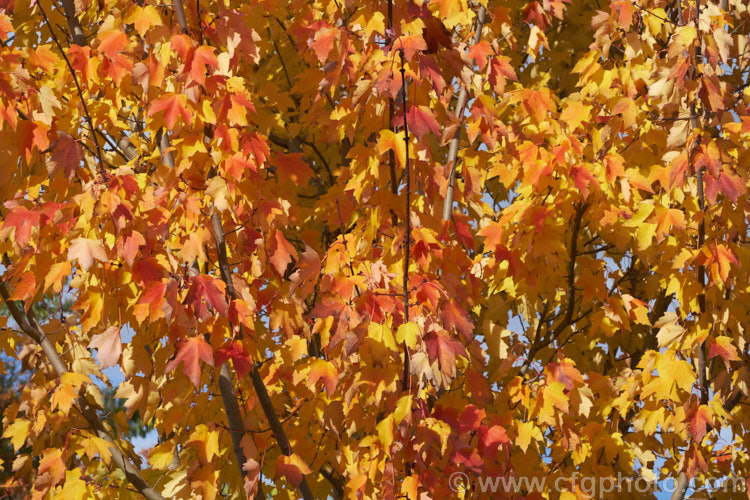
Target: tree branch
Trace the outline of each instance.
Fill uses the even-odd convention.
[[[400,49],[402,89],[403,120],[405,148],[406,152],[405,157],[405,227],[404,258],[402,282],[403,287],[404,317],[403,324],[409,323],[409,289],[408,285],[410,256],[411,224],[410,214],[411,196],[410,160],[409,153],[409,134],[406,107],[406,92],[404,58],[404,51]],[[404,354],[402,388],[403,392],[409,390],[410,355],[408,347],[405,342],[403,344]]]
[[[40,2],[38,6],[44,18],[54,42],[61,54],[73,78],[82,106],[85,118],[91,134],[91,138],[94,143],[99,163],[99,169],[102,177],[106,178],[106,173],[102,151],[96,136],[96,131],[83,94],[77,75],[51,26],[46,13]],[[69,2],[64,2],[67,17],[67,6]],[[78,21],[74,14],[73,18],[77,23]],[[85,36],[83,39],[85,46]]]
[[[565,316],[563,320],[554,331],[552,336],[555,337],[571,324],[573,316],[576,297],[575,278],[575,270],[576,260],[579,255],[578,250],[577,241],[581,226],[583,215],[588,207],[587,203],[581,203],[576,209],[576,216],[574,222],[571,238],[571,246],[569,254],[569,258],[567,280],[568,289],[567,294],[568,298]]]
[[[393,150],[389,150],[388,159],[389,171],[391,183],[390,184],[392,194],[396,195],[398,191],[398,183],[395,162],[395,154]],[[393,0],[388,0],[387,5],[387,33],[393,33]],[[389,97],[388,104],[388,129],[393,132],[394,103],[393,99]],[[392,220],[394,227],[396,224],[396,218],[395,214],[392,210],[391,213]]]
[[[76,44],[82,47],[88,45],[87,40],[79,20],[76,15],[74,0],[62,0],[64,15],[69,27],[72,39],[72,43]],[[41,5],[38,4],[40,8],[41,10]]]
[[[700,394],[700,404],[707,405],[709,397],[706,376],[706,360],[703,342],[696,347],[697,353],[695,364],[698,378]],[[705,234],[704,220],[705,216],[705,210],[703,178],[703,165],[698,167],[696,175],[698,195],[698,201],[701,218],[699,224],[698,247],[699,251],[704,244]],[[700,56],[700,40],[701,34],[699,26],[700,10],[700,0],[695,0],[694,24],[698,34],[698,42],[695,47],[694,57],[690,70],[690,78],[695,80]],[[705,283],[705,269],[704,265],[699,265],[697,273],[700,286],[702,290],[698,297],[699,313],[702,317],[706,310]],[[684,471],[679,474],[677,487],[671,496],[671,500],[683,500],[688,486],[687,476]],[[696,109],[695,101],[690,103],[691,129],[696,130],[699,126],[695,111]],[[688,164],[693,167],[693,146],[689,144],[688,157]],[[682,26],[682,16],[678,21]],[[679,4],[681,12],[681,0]]]
[[[186,20],[184,9],[182,4],[182,0],[173,0],[172,4],[174,8],[178,24],[180,28],[183,33],[187,33],[189,32]]]
[[[468,96],[468,90],[464,85],[460,91],[457,100],[455,113],[458,120],[458,125],[449,145],[447,164],[450,168],[448,186],[446,196],[444,200],[442,214],[442,220],[446,221],[451,218],[453,207],[457,158],[461,132],[461,126],[464,109]],[[486,18],[486,9],[483,5],[479,7],[477,14],[475,32],[472,42],[473,46],[479,42]]]
[[[521,377],[525,376],[537,353],[553,341],[569,326],[575,323],[578,318],[573,318],[575,307],[576,296],[575,281],[575,266],[579,253],[577,242],[582,222],[583,215],[588,208],[588,204],[582,202],[576,207],[572,230],[567,277],[567,302],[565,315],[556,328],[551,332],[548,331],[544,336],[540,336],[542,321],[537,325],[537,332],[526,359],[519,372]],[[546,314],[546,306],[542,316]]]
[[[270,427],[278,442],[283,454],[289,456],[294,453],[271,400],[264,381],[257,368],[257,364],[252,360],[249,373],[254,389]],[[236,292],[233,285],[231,270],[229,266],[221,218],[218,211],[214,211],[211,218],[213,233],[217,249],[218,262],[222,278],[226,285],[227,293],[232,300],[236,299]],[[231,427],[235,429],[244,429],[241,416],[238,423],[232,422],[238,415],[230,415],[234,410],[235,405],[239,411],[233,385],[231,381],[231,373],[226,362],[222,367],[220,377],[220,386]],[[303,500],[312,500],[314,497],[304,476],[302,476],[299,488]],[[238,433],[232,433],[233,442],[242,438]],[[238,444],[235,444],[235,453],[238,454]],[[244,464],[244,455],[239,447],[239,453],[241,453]],[[242,325],[240,325],[240,335],[243,335]],[[226,391],[227,398],[224,397]]]
[[[139,493],[149,500],[164,500],[162,496],[143,479],[139,472],[139,467],[130,460],[120,449],[112,435],[105,428],[95,409],[82,394],[76,400],[75,405],[98,437],[107,441],[112,445],[109,449],[113,463],[122,471],[128,481],[136,488]],[[33,340],[39,344],[58,377],[70,371],[55,347],[44,332],[34,316],[26,314],[23,309],[14,301],[10,300],[10,295],[4,282],[0,279],[0,296],[8,308],[12,316],[23,332]]]

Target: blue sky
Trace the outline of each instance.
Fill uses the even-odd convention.
[[[151,430],[145,437],[134,437],[130,440],[133,445],[135,450],[145,458],[145,454],[140,452],[151,448],[157,444],[158,436],[156,430]],[[116,388],[124,381],[124,376],[118,365],[103,370],[104,374],[108,377],[112,386]],[[134,330],[128,325],[121,329],[121,336],[123,343],[129,343],[135,334]],[[96,379],[94,379],[101,388],[105,385]]]

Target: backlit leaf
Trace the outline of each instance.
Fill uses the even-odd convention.
[[[176,355],[166,364],[165,369],[166,372],[172,371],[181,364],[183,372],[190,380],[196,388],[199,386],[201,373],[199,361],[201,360],[213,367],[214,362],[212,349],[201,336],[183,339],[178,346]]]

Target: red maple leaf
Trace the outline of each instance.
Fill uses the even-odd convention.
[[[445,328],[448,329],[454,328],[462,334],[466,340],[470,340],[474,327],[468,315],[455,301],[451,299],[443,307],[441,313],[441,317],[444,323]]]
[[[133,70],[133,62],[125,55],[119,53],[129,45],[129,40],[126,34],[120,30],[112,30],[100,35],[100,44],[97,50],[102,54],[104,54],[106,58],[103,65],[106,69],[108,74],[115,82],[119,84],[123,77]]]
[[[164,275],[165,271],[164,267],[159,263],[155,257],[146,257],[134,262],[132,270],[133,276],[137,282],[142,284],[161,280]]]
[[[488,41],[482,40],[476,44],[471,46],[468,51],[468,55],[474,60],[478,67],[481,72],[486,66],[488,57],[492,54],[493,50]]]
[[[416,53],[422,50],[426,50],[428,47],[423,37],[420,35],[413,34],[415,35],[401,36],[394,43],[394,49],[402,49],[404,52],[404,57],[408,60],[412,60]]]
[[[435,359],[439,361],[441,372],[448,374],[452,374],[455,367],[455,356],[458,355],[466,356],[466,351],[463,345],[457,340],[449,337],[446,333],[438,332],[431,332],[424,337],[429,358],[432,363]]]
[[[427,77],[431,82],[438,94],[441,94],[445,87],[446,83],[441,70],[434,60],[432,56],[426,55],[421,55],[418,57],[420,76],[423,77]]]
[[[578,166],[574,166],[570,168],[570,175],[573,179],[574,184],[582,194],[584,197],[588,196],[590,183],[595,180],[594,176],[583,164]]]
[[[291,263],[292,259],[297,259],[298,255],[294,247],[286,239],[281,231],[277,230],[274,230],[268,244],[269,261],[275,269],[280,275],[284,275],[288,265]]]
[[[164,112],[164,122],[168,129],[172,130],[180,115],[186,123],[192,124],[192,114],[187,107],[187,99],[185,95],[181,94],[166,94],[153,102],[149,108],[148,115],[151,116],[162,111]]]
[[[214,366],[213,352],[210,346],[201,336],[185,339],[178,345],[176,356],[169,361],[165,367],[165,371],[168,372],[174,369],[181,363],[183,364],[183,372],[197,388],[199,386],[201,373],[200,369],[199,360],[202,360],[208,364]]]
[[[207,275],[192,276],[190,280],[191,285],[186,296],[184,303],[192,306],[195,312],[200,319],[207,319],[210,315],[207,305],[209,305],[221,315],[226,315],[228,307],[224,296],[224,283]]]
[[[700,473],[706,473],[708,469],[706,460],[702,453],[702,451],[698,446],[698,445],[694,440],[689,449],[685,454],[685,472],[688,479],[691,479]]]
[[[288,154],[280,153],[274,157],[274,165],[278,167],[281,177],[290,179],[294,183],[300,185],[304,185],[313,174],[313,171],[303,159],[304,155],[301,153],[292,153]]]
[[[229,359],[233,360],[233,365],[239,376],[242,377],[246,376],[249,372],[253,362],[250,356],[240,342],[234,341],[226,347],[224,347],[216,351],[215,356],[215,361],[217,365],[221,365]]]
[[[479,425],[484,418],[486,414],[484,410],[480,409],[471,403],[464,409],[459,418],[459,434],[464,434],[476,430]]]
[[[339,30],[335,28],[325,28],[318,31],[309,43],[309,47],[314,51],[320,63],[324,63],[328,58],[328,56],[333,47],[333,45]]]
[[[709,338],[708,342],[709,350],[708,358],[721,357],[725,362],[730,361],[740,361],[737,350],[732,343],[732,338],[727,336],[722,336],[715,338]]]
[[[709,429],[712,423],[712,415],[710,410],[707,406],[701,405],[696,405],[685,416],[689,431],[695,442],[700,442]]]
[[[413,134],[418,139],[422,139],[428,132],[432,132],[436,137],[440,138],[440,130],[439,125],[432,112],[427,106],[420,106],[408,105],[406,115],[409,132]],[[394,116],[394,126],[403,125],[403,113],[401,112]]]
[[[496,425],[489,428],[483,424],[478,429],[477,434],[478,438],[479,452],[485,456],[495,456],[498,448],[501,444],[510,443],[504,428]]]
[[[424,23],[424,27],[422,31],[422,36],[427,46],[427,52],[434,53],[438,51],[440,47],[444,47],[450,50],[453,46],[450,32],[440,20],[431,15],[423,17]],[[430,9],[424,8],[428,13]],[[426,8],[426,3],[422,5]]]
[[[165,292],[167,288],[167,284],[161,281],[151,281],[147,286],[145,290],[141,295],[137,304],[135,314],[139,324],[144,320],[146,316],[150,317],[152,321],[164,315],[163,307],[165,302]]]
[[[58,139],[51,144],[51,155],[47,162],[47,173],[51,176],[61,169],[64,171],[68,180],[72,179],[76,169],[80,167],[84,158],[83,151],[80,145],[75,139],[65,132],[60,132]]]
[[[22,206],[18,206],[12,211],[7,214],[2,228],[14,228],[14,239],[17,245],[21,248],[25,248],[29,243],[31,235],[31,230],[39,225],[40,214],[29,210]]]
[[[99,36],[100,42],[98,49],[99,53],[103,54],[109,59],[115,59],[118,54],[129,44],[129,40],[126,34],[120,30],[110,30]]]
[[[217,57],[214,53],[214,48],[207,46],[201,46],[194,51],[190,68],[190,75],[192,79],[201,84],[205,82],[206,67],[211,66],[215,68],[219,66]]]
[[[116,247],[118,255],[122,256],[131,268],[134,264],[135,258],[141,246],[145,245],[146,242],[142,234],[135,230],[131,230],[118,239]]]
[[[745,194],[746,190],[745,183],[741,177],[725,169],[718,174],[718,178],[709,175],[704,177],[706,200],[711,204],[715,204],[719,191],[726,196],[735,204],[740,196]]]

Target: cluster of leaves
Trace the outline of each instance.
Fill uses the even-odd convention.
[[[15,389],[23,383],[23,377],[19,365],[17,361],[5,358],[4,363],[5,373],[0,374],[0,410],[4,411],[8,406],[16,400]],[[16,452],[8,439],[0,439],[0,462],[3,466],[0,470],[0,483],[5,484],[10,480],[13,474],[11,470],[12,464],[16,456]]]
[[[59,494],[65,497],[144,494],[148,499],[259,495],[272,483],[274,496],[384,498],[451,497],[451,472],[500,477],[679,477],[750,475],[745,433],[750,417],[740,401],[750,396],[746,306],[750,299],[747,200],[750,129],[750,10],[740,1],[616,0],[599,3],[565,0],[523,1],[266,0],[255,5],[237,1],[36,0],[0,2],[0,193],[3,204],[0,249],[5,265],[0,291],[18,327],[3,330],[0,346],[9,357],[22,358],[29,378],[4,412],[4,434],[18,454],[6,485],[29,484],[34,497]],[[143,463],[124,436],[136,414],[161,436]],[[115,390],[127,409],[105,419],[106,405],[96,379],[109,383],[102,369],[118,365],[126,379]],[[37,321],[32,306],[47,297],[72,297],[74,315]],[[572,482],[559,498],[586,498]],[[136,334],[123,344],[126,327]]]
[[[30,495],[32,487],[24,478],[18,478],[13,470],[13,465],[19,453],[24,454],[29,453],[32,449],[27,445],[20,449],[14,449],[12,431],[8,438],[0,439],[0,482],[4,490],[4,494],[10,495],[14,498],[24,498]],[[18,359],[1,354],[3,373],[0,373],[0,412],[4,413],[10,405],[19,403],[19,393],[24,385],[28,383],[28,375],[31,370],[23,366],[24,355],[23,347]],[[56,314],[64,315],[70,312],[70,307],[72,303],[67,299],[55,305],[48,297],[32,305],[34,313],[39,319],[44,321]],[[115,426],[115,416],[126,412],[123,399],[115,399],[115,388],[104,388],[102,392],[103,400],[103,416],[111,425]],[[132,419],[128,419],[128,426],[125,432],[125,437],[145,437],[149,429],[143,423],[136,412]],[[0,311],[3,315],[8,316],[9,312],[3,304]],[[5,430],[0,426],[0,432]]]

